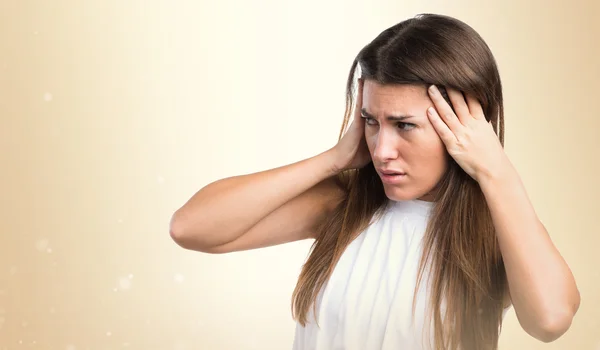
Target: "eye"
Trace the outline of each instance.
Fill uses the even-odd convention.
[[[368,125],[376,125],[376,123],[377,123],[375,119],[362,115],[361,117],[364,119],[365,119],[365,123]]]
[[[411,123],[399,122],[398,125],[399,128],[406,131],[413,129],[416,125]]]

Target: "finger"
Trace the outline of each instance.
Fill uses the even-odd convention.
[[[359,78],[358,81],[358,89],[356,97],[356,103],[354,119],[359,121],[362,120],[361,115],[362,105],[362,101],[364,80]]]
[[[456,136],[448,126],[441,118],[437,112],[434,107],[430,107],[427,111],[428,117],[434,128],[446,146],[450,146],[457,141]]]
[[[477,99],[473,96],[467,93],[466,98],[467,104],[471,115],[476,119],[485,119],[485,117],[482,106],[481,105]]]
[[[464,126],[466,125],[467,119],[471,117],[469,108],[462,93],[460,91],[450,88],[447,89],[449,98],[456,113],[458,118]]]
[[[428,90],[430,97],[434,103],[436,115],[441,116],[442,119],[450,129],[453,133],[459,131],[462,125],[458,118],[450,106],[443,97],[438,88],[433,84]]]

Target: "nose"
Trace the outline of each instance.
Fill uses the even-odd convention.
[[[394,143],[393,135],[390,135],[381,128],[376,137],[374,150],[373,155],[374,160],[379,163],[385,163],[398,158],[399,152],[397,146],[395,141]]]

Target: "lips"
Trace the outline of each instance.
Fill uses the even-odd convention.
[[[378,169],[378,172],[384,175],[392,176],[399,175],[405,175],[407,174],[401,171],[384,169]]]
[[[377,171],[380,175],[381,180],[384,184],[393,185],[401,185],[406,183],[407,179],[406,173],[402,171],[393,169],[377,169]]]

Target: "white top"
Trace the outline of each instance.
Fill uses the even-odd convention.
[[[413,350],[430,349],[424,341],[430,342],[432,338],[424,334],[425,313],[428,301],[427,288],[427,274],[424,275],[418,292],[414,323],[412,321],[412,311],[413,295],[417,279],[418,268],[422,253],[422,240],[433,203],[417,200],[392,202],[389,210],[378,220],[374,222],[351,243],[341,257],[328,281],[319,295],[317,301],[317,312],[320,328],[315,325],[311,307],[306,328],[297,323],[293,350],[337,350],[408,349]]]

